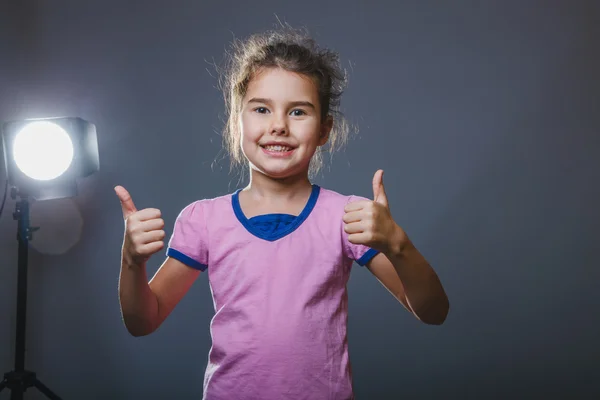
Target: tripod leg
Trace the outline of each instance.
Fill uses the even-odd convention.
[[[47,397],[52,400],[61,400],[61,398],[53,392],[38,379],[37,378],[33,381],[32,385],[36,388]]]

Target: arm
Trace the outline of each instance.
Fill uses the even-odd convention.
[[[126,328],[135,337],[147,335],[155,331],[164,321],[187,292],[200,273],[200,270],[193,269],[175,259],[168,257],[148,284],[145,265],[139,266],[132,263],[123,262],[120,275],[119,288],[119,297],[122,315]]]
[[[397,245],[391,247],[387,254],[380,253],[371,260],[367,265],[369,269],[384,286],[410,311],[421,321],[428,324],[439,325],[445,321],[449,310],[449,301],[436,273],[426,260],[402,231],[398,230],[393,242]]]
[[[122,249],[121,271],[119,281],[119,299],[123,321],[128,331],[134,336],[143,336],[154,332],[164,321],[187,292],[202,270],[191,267],[173,257],[168,256],[150,282],[147,281],[146,262],[151,256],[164,248],[164,223],[160,210],[149,208],[138,211],[134,204],[128,191],[121,186],[116,186],[115,191],[120,200],[125,224],[125,234]],[[196,203],[185,208],[180,214],[176,222],[172,241],[186,248],[183,238],[187,235],[197,237],[206,233],[197,231],[197,219],[190,220],[194,212],[200,212]],[[194,243],[191,248],[201,249],[189,261],[202,265],[197,258],[206,256],[206,248]]]
[[[382,285],[410,312],[414,314],[409,304],[401,281],[392,264],[386,256],[382,253],[379,253],[369,261],[366,265],[367,268]]]
[[[119,299],[122,317],[125,325],[130,334],[134,336],[142,336],[151,333],[154,329],[154,322],[157,318],[158,305],[156,296],[149,288],[146,275],[146,265],[134,265],[123,262],[121,268],[119,280]]]
[[[381,252],[367,263],[369,269],[387,289],[421,321],[428,324],[439,325],[445,321],[449,308],[449,301],[437,275],[433,269],[409,239],[404,231],[393,219],[383,184],[383,170],[378,170],[373,179],[374,200],[370,201],[366,199],[346,204],[343,218],[344,230],[348,236],[347,240],[353,244],[366,246]]]
[[[193,268],[174,258],[168,257],[156,273],[149,283],[150,288],[157,298],[158,308],[158,315],[156,323],[156,328],[158,328],[170,314],[188,291],[200,274],[201,270]]]

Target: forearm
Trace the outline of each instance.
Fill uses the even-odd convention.
[[[426,323],[438,325],[443,323],[446,318],[449,308],[449,301],[442,285],[436,273],[424,257],[406,236],[397,237],[396,246],[391,250],[386,255],[393,265],[403,285],[406,299],[415,315],[422,321]]]
[[[158,317],[158,302],[156,296],[149,287],[145,265],[139,266],[123,261],[121,267],[119,283],[119,297],[121,310],[124,323],[129,332],[134,336],[142,336],[150,334],[156,329]]]

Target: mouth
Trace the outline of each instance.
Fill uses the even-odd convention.
[[[271,152],[288,152],[294,149],[294,148],[289,146],[283,145],[261,145],[259,146],[263,148]]]
[[[264,153],[268,155],[273,156],[283,157],[291,155],[295,149],[295,148],[289,146],[281,145],[260,145]]]

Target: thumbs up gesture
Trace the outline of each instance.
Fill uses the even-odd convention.
[[[164,225],[160,210],[152,208],[143,209],[138,211],[128,191],[120,185],[114,189],[120,201],[125,223],[125,232],[122,251],[123,261],[129,265],[136,266],[144,266],[145,262],[154,254],[161,250],[164,246],[164,241],[165,233],[163,229]]]
[[[392,217],[383,183],[383,170],[379,170],[374,174],[373,183],[374,201],[360,201],[348,203],[344,209],[345,213],[343,219],[345,232],[348,233],[348,239],[351,243],[364,245],[380,251],[385,254],[388,255],[397,250],[401,245],[406,236],[401,227],[396,224]]]

